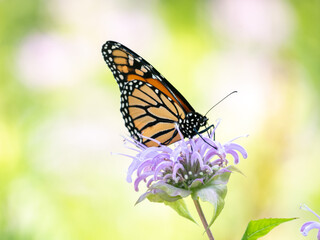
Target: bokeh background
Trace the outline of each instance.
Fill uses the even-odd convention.
[[[314,216],[298,208],[304,202],[320,214],[320,113],[319,109],[320,83],[320,2],[316,0],[203,0],[197,1],[175,0],[130,1],[126,0],[27,0],[0,0],[0,239],[9,240],[166,239],[207,239],[202,227],[180,217],[170,208],[160,204],[146,202],[133,206],[142,191],[135,192],[132,185],[126,182],[126,172],[131,160],[111,153],[124,152],[121,135],[127,135],[119,109],[119,97],[118,86],[103,60],[100,50],[103,43],[108,40],[118,41],[132,49],[154,65],[189,101],[202,114],[232,90],[238,91],[211,111],[209,117],[211,122],[222,119],[216,137],[221,142],[246,134],[250,137],[236,140],[247,149],[249,157],[238,165],[245,175],[234,174],[231,178],[225,208],[212,228],[215,238],[227,240],[240,239],[249,220],[267,217],[300,217],[293,222],[286,223],[270,233],[264,239],[315,239],[315,230],[306,238],[299,233],[300,226],[307,220],[315,220]],[[210,206],[204,205],[207,216],[213,212]],[[198,219],[192,205],[188,202],[194,217]]]

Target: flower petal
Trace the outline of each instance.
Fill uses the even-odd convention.
[[[316,213],[310,208],[305,204],[302,204],[300,207],[301,209],[306,210],[312,213],[320,220],[320,216]]]
[[[172,175],[173,181],[174,179],[177,183],[178,178],[177,175],[177,173],[179,169],[184,169],[183,165],[179,163],[176,163],[173,168]]]
[[[135,191],[139,191],[139,188],[138,187],[141,181],[144,181],[142,180],[146,181],[147,177],[148,177],[154,173],[148,172],[150,173],[144,173],[142,174],[138,177],[137,178],[134,182],[134,187]]]
[[[131,183],[132,181],[132,175],[134,171],[138,168],[141,163],[138,158],[135,157],[129,167],[127,173],[127,182]]]
[[[239,156],[237,152],[233,150],[229,150],[227,153],[232,155],[234,159],[234,164],[238,164],[239,162]]]
[[[301,230],[300,228],[300,232],[301,232],[303,236],[307,236],[310,230],[315,229],[319,229],[320,231],[320,223],[312,221],[311,221],[309,222],[308,222],[302,225]]]
[[[245,149],[241,146],[239,144],[233,143],[229,143],[225,145],[225,148],[227,152],[230,150],[235,150],[239,152],[243,157],[245,160],[247,157],[247,153]]]

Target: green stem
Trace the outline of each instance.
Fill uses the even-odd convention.
[[[209,239],[212,240],[214,240],[214,238],[209,227],[203,212],[201,208],[199,200],[193,200],[196,208],[201,220],[207,234]]]

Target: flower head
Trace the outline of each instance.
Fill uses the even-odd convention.
[[[138,142],[133,139],[126,139],[127,142],[136,146],[137,155],[130,156],[133,160],[128,170],[127,182],[132,182],[132,173],[136,172],[137,176],[134,182],[134,187],[137,192],[139,190],[138,186],[142,181],[146,182],[148,188],[154,184],[167,184],[180,189],[189,190],[200,185],[204,185],[215,176],[231,170],[227,169],[228,161],[227,156],[230,155],[232,157],[235,164],[239,163],[239,152],[246,159],[247,153],[243,147],[233,142],[232,140],[224,144],[214,140],[214,136],[215,128],[212,133],[208,136],[203,135],[194,137],[186,140],[181,136],[182,140],[175,143],[173,148],[159,144],[159,147],[147,147]],[[133,149],[129,145],[128,148]]]
[[[320,240],[320,222],[313,221],[309,221],[309,222],[304,223],[301,228],[300,231],[303,236],[307,236],[310,230],[314,229],[318,229],[317,239]],[[312,213],[320,220],[320,216],[317,214],[311,209],[306,205],[304,203],[300,208],[308,211]]]

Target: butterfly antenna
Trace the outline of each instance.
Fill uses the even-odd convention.
[[[235,93],[237,93],[237,91],[234,91],[230,93],[222,99],[208,110],[206,114],[203,116],[205,116],[215,107],[224,100],[231,95]]]

